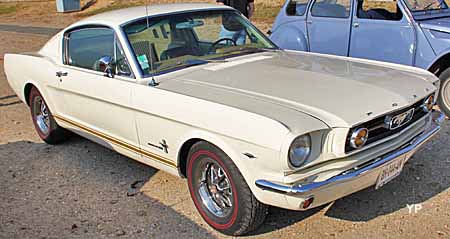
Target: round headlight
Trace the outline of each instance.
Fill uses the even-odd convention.
[[[363,147],[366,142],[368,138],[369,134],[369,132],[367,128],[359,128],[352,132],[350,139],[350,144],[353,148],[357,149]]]
[[[295,167],[299,167],[303,165],[306,161],[310,155],[311,151],[311,138],[309,134],[305,134],[296,138],[292,143],[289,150],[289,161],[291,165]]]
[[[434,95],[431,95],[427,98],[426,98],[424,102],[422,107],[425,112],[429,112],[433,110],[432,109],[434,105],[435,102]]]

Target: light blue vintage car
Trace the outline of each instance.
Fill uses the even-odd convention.
[[[446,0],[310,0],[287,0],[277,17],[271,31],[270,39],[281,48],[363,58],[414,66],[429,70],[441,79],[441,88],[438,101],[440,108],[450,117],[450,1]]]

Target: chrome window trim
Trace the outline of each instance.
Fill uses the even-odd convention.
[[[136,74],[134,73],[129,60],[126,54],[126,50],[123,45],[118,36],[118,32],[111,27],[106,25],[100,24],[87,24],[85,25],[78,26],[65,30],[62,35],[62,66],[71,68],[77,70],[85,71],[89,73],[95,72],[99,74],[99,72],[92,70],[67,64],[68,50],[67,43],[69,39],[68,35],[74,32],[82,30],[103,29],[108,29],[113,32],[115,41],[120,45],[125,54],[124,56],[128,63],[128,65],[131,71],[131,75],[129,76],[117,75],[113,78],[120,77],[117,79],[123,78],[129,81],[131,80],[136,81]],[[116,48],[116,46],[113,47]]]

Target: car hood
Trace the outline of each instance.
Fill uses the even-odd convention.
[[[440,18],[425,20],[421,20],[420,23],[419,23],[422,28],[440,31],[450,33],[450,17],[446,18]]]
[[[253,54],[235,58],[225,63],[214,63],[200,66],[178,73],[171,79],[162,80],[159,87],[208,100],[212,100],[239,108],[247,103],[249,99],[277,106],[281,108],[287,108],[307,114],[322,121],[330,127],[350,127],[399,108],[407,106],[425,97],[436,89],[431,82],[435,77],[425,71],[409,67],[371,61],[308,53],[284,51]],[[264,104],[254,105],[252,110],[267,115]],[[218,91],[225,92],[233,97],[217,97]],[[273,107],[270,114],[277,115],[277,109]],[[277,119],[281,121],[289,121],[289,119]],[[189,83],[189,87],[181,86]]]

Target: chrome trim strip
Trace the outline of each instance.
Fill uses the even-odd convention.
[[[261,189],[284,194],[300,196],[305,195],[313,194],[318,191],[319,191],[328,186],[335,184],[356,180],[361,176],[373,170],[375,170],[383,166],[393,160],[403,155],[413,153],[422,145],[438,132],[441,128],[439,124],[444,116],[441,112],[436,112],[431,127],[426,131],[411,141],[409,145],[381,158],[373,163],[365,167],[350,173],[337,175],[327,180],[319,182],[315,182],[303,185],[285,185],[265,180],[256,180],[255,185]]]

